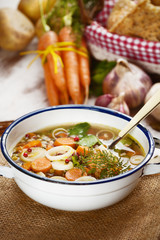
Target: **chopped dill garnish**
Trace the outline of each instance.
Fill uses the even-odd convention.
[[[90,149],[89,152],[84,155],[85,156],[80,155],[78,160],[79,164],[80,165],[76,167],[84,166],[84,168],[88,169],[88,174],[92,175],[98,179],[101,179],[115,176],[127,171],[130,169],[130,166],[126,166],[126,164],[124,164],[122,160],[109,151],[108,150],[104,151]]]

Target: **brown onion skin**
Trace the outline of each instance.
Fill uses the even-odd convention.
[[[152,82],[149,76],[143,71],[138,67],[132,64],[129,64],[130,68],[133,70],[134,74],[128,70],[126,72],[125,77],[119,77],[118,73],[116,71],[116,67],[107,75],[103,82],[102,89],[103,87],[103,93],[105,94],[110,93],[108,94],[118,95],[122,92],[126,93],[124,98],[125,100],[130,109],[135,108],[141,105],[144,101],[146,95],[152,85]]]

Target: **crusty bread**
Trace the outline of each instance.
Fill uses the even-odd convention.
[[[160,6],[157,6],[151,3],[151,0],[140,0],[136,2],[129,0],[119,0],[115,5],[110,15],[108,20],[107,27],[110,32],[112,32],[116,33],[120,35],[124,35],[128,36],[141,38],[152,41],[160,41]]]

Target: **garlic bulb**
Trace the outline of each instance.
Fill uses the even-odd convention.
[[[110,94],[117,95],[117,96],[122,92],[124,92],[125,97],[125,101],[129,107],[130,108],[135,108],[142,104],[144,101],[146,95],[150,88],[152,84],[152,82],[149,76],[141,69],[135,65],[130,63],[123,59],[118,59],[117,64],[112,70],[106,77],[103,82],[103,93],[105,94],[109,93]]]
[[[145,104],[156,92],[156,91],[160,89],[160,82],[159,82],[157,83],[156,83],[153,85],[152,86],[147,94],[145,98]],[[151,114],[156,120],[160,121],[160,106],[159,104],[155,110],[151,112]]]
[[[123,113],[129,115],[130,113],[129,107],[128,106],[124,99],[124,95],[125,96],[123,92],[118,96],[117,97],[110,94],[105,94],[98,97],[95,102],[95,105],[105,107],[110,108]]]

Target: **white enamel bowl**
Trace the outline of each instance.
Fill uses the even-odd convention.
[[[143,174],[144,167],[151,158],[155,148],[153,139],[149,131],[139,124],[131,133],[132,136],[137,139],[144,149],[146,156],[142,163],[130,171],[115,177],[91,182],[73,182],[51,179],[34,174],[18,166],[11,158],[9,154],[12,149],[26,133],[38,130],[50,126],[67,123],[87,122],[95,124],[103,124],[120,129],[122,129],[131,118],[118,112],[104,108],[91,106],[79,105],[61,105],[63,106],[52,107],[32,112],[14,121],[6,130],[3,135],[1,141],[1,148],[3,155],[10,165],[15,180],[17,184],[24,193],[34,200],[46,206],[58,209],[72,211],[84,211],[97,209],[109,206],[114,204],[125,198],[135,187]]]

